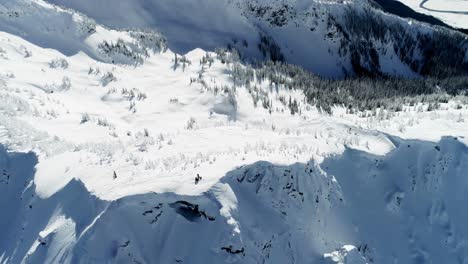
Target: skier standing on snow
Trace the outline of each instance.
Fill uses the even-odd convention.
[[[195,178],[195,184],[197,185],[202,179],[202,178],[198,173],[197,176]]]

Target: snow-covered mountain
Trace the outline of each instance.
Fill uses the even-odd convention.
[[[314,39],[327,31],[328,12],[343,12],[345,3],[296,1],[291,10],[312,10],[319,7],[316,32],[303,38],[297,37],[311,21],[276,2],[260,2],[182,1],[120,2],[114,5],[104,1],[66,2],[92,17],[39,0],[0,0],[0,210],[0,263],[463,263],[468,261],[466,213],[462,210],[467,201],[468,141],[468,101],[462,76],[451,79],[421,80],[353,80],[335,81],[323,80],[294,65],[268,63],[253,68],[238,56],[263,59],[262,50],[270,57],[280,56],[323,74],[336,73],[337,65],[348,67],[333,50],[339,49],[338,38]],[[366,12],[373,20],[376,13],[399,24],[406,23],[408,32],[426,31],[444,37],[453,48],[448,56],[458,56],[459,34],[404,20],[369,9],[365,3],[348,3],[355,12]],[[406,69],[405,75],[416,75],[400,61],[382,63],[389,71]],[[229,42],[240,50],[240,55],[233,50],[214,49]],[[306,41],[313,41],[310,49],[302,50]]]
[[[7,218],[1,222],[7,230],[2,230],[4,257],[6,263],[259,263],[463,263],[467,257],[468,250],[464,242],[468,231],[465,224],[466,212],[462,209],[466,201],[467,183],[464,175],[468,169],[468,151],[465,145],[452,138],[444,138],[438,144],[411,140],[394,139],[396,147],[389,155],[382,156],[349,149],[337,157],[326,158],[320,166],[312,162],[281,166],[266,162],[260,162],[238,168],[230,172],[203,194],[190,196],[167,193],[158,194],[154,193],[130,196],[113,201],[104,201],[90,194],[80,182],[73,180],[46,200],[35,196],[34,184],[24,185],[31,182],[37,158],[33,154],[3,153],[2,170],[10,176],[7,186],[2,185],[2,207],[7,216],[13,215],[19,218]]]
[[[240,51],[243,56],[252,60],[267,58],[287,61],[327,77],[343,77],[356,74],[365,75],[380,73],[399,76],[442,75],[449,69],[455,69],[466,75],[467,62],[466,57],[467,51],[466,36],[440,28],[433,28],[416,21],[409,21],[385,13],[375,7],[375,3],[366,0],[344,1],[288,0],[199,0],[193,1],[177,0],[169,1],[147,0],[123,0],[116,4],[111,0],[48,0],[48,1],[78,10],[109,26],[122,28],[135,27],[159,28],[168,39],[170,49],[183,54],[195,48],[208,50],[227,45]]]

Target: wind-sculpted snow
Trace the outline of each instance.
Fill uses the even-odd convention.
[[[437,143],[391,138],[398,147],[383,157],[349,149],[341,155],[328,157],[321,163],[312,160],[306,164],[278,165],[267,162],[258,162],[235,169],[202,194],[194,196],[179,195],[172,193],[151,193],[124,197],[114,201],[103,201],[90,194],[80,182],[73,180],[51,197],[42,199],[35,195],[33,179],[34,169],[37,159],[34,154],[11,153],[2,148],[0,155],[2,177],[0,197],[4,217],[0,221],[0,233],[3,239],[0,244],[0,263],[9,263],[258,263],[464,263],[468,258],[468,251],[465,240],[468,233],[466,212],[461,210],[467,201],[468,148],[454,137],[447,137]]]

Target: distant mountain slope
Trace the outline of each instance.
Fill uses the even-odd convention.
[[[466,2],[467,1],[449,0],[394,0],[401,2],[407,6],[420,13],[430,15],[435,17],[456,28],[468,29],[468,6]]]
[[[411,77],[422,75],[440,76],[467,74],[467,46],[464,35],[452,32],[441,28],[435,29],[425,24],[411,23],[403,19],[383,13],[364,0],[342,2],[328,1],[302,1],[298,0],[278,1],[245,0],[227,1],[200,0],[187,2],[182,0],[168,1],[139,0],[135,1],[120,1],[117,5],[108,0],[82,0],[78,1],[48,0],[51,2],[73,8],[86,14],[109,26],[126,27],[157,27],[167,36],[170,48],[182,53],[197,47],[212,51],[215,47],[229,47],[238,49],[243,56],[251,61],[266,58],[285,61],[302,66],[311,71],[327,77],[343,77],[353,75],[375,75],[384,74]]]

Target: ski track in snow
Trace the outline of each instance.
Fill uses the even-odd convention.
[[[397,0],[399,1],[416,11],[429,15],[431,15],[443,21],[447,24],[456,28],[461,28],[468,29],[468,5],[466,1],[458,0]]]
[[[444,13],[455,14],[468,15],[468,11],[449,10],[441,10],[437,9],[429,8],[425,6],[429,1],[430,0],[423,0],[420,4],[419,6],[424,9],[433,12]]]

